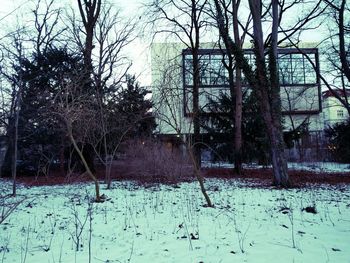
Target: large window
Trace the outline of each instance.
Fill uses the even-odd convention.
[[[315,84],[317,80],[316,77],[316,73],[313,67],[313,64],[316,65],[315,56],[312,56],[308,58],[303,54],[299,53],[290,53],[282,54],[280,52],[278,59],[278,63],[280,83],[282,86],[287,85],[311,85]]]
[[[282,113],[286,114],[291,113],[295,114],[316,113],[320,112],[320,86],[316,71],[319,69],[317,49],[279,49],[278,62],[279,76],[281,88]],[[199,97],[200,111],[203,113],[212,113],[209,105],[211,101],[218,101],[223,94],[229,94],[230,89],[229,80],[229,72],[227,68],[229,61],[227,54],[223,50],[213,49],[203,49],[199,51],[199,70],[200,74],[199,87]],[[183,50],[183,56],[184,104],[185,115],[192,112],[193,74],[192,56],[189,50]],[[246,49],[244,54],[250,65],[254,68],[254,54],[252,49]],[[242,81],[245,88],[249,88],[242,75]]]

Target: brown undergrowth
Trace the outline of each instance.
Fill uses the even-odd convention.
[[[310,184],[329,184],[333,185],[342,184],[350,184],[350,172],[336,173],[318,172],[306,171],[294,170],[290,169],[288,173],[291,179],[293,187],[301,187],[306,186]],[[233,168],[209,168],[204,170],[205,177],[210,178],[218,178],[233,179],[237,178],[242,179],[253,179],[257,182],[264,186],[271,185],[272,179],[272,169],[266,168],[248,169],[244,169],[241,175],[235,174]]]
[[[151,176],[148,174],[145,176],[139,168],[135,168],[130,162],[126,161],[116,162],[113,168],[111,176],[113,181],[122,181],[131,180],[139,182],[140,184],[155,183],[165,183],[170,184],[194,180],[196,179],[191,173],[191,169],[186,169],[186,173],[182,174],[181,178],[169,177],[157,175]],[[271,186],[272,180],[272,170],[267,168],[251,169],[244,169],[242,174],[238,175],[234,173],[234,169],[230,168],[203,168],[202,172],[205,178],[217,178],[222,179],[255,181],[253,182],[256,187],[263,186],[261,187]],[[350,172],[335,173],[303,171],[289,170],[289,175],[292,181],[293,187],[305,187],[311,184],[321,185],[322,184],[338,185],[343,184],[350,184]],[[65,174],[58,171],[51,171],[48,176],[40,176],[36,178],[33,176],[26,176],[22,175],[18,177],[18,182],[28,186],[58,185],[65,184],[71,184],[91,181],[90,177],[84,173],[81,174],[77,173],[66,176]],[[104,168],[100,166],[97,169],[96,175],[99,180],[104,181]]]

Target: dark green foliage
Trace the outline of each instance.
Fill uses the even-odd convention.
[[[261,115],[260,110],[258,104],[257,97],[253,91],[245,97],[243,101],[243,114],[242,123],[243,145],[243,157],[245,161],[249,162],[257,160],[259,164],[266,164],[270,163],[269,150],[269,145],[268,138],[264,121]]]
[[[117,101],[114,106],[113,112],[119,120],[124,120],[129,128],[128,137],[141,137],[150,136],[152,132],[156,126],[154,117],[151,111],[152,107],[152,102],[148,99],[146,99],[146,95],[150,93],[146,88],[140,86],[138,82],[136,81],[135,76],[127,76],[126,82],[126,86],[121,88],[117,96]],[[125,125],[124,127],[123,127],[125,132]]]
[[[330,146],[337,161],[346,163],[350,163],[350,118],[349,120],[343,123],[339,123],[325,130],[326,137],[328,137],[331,145]]]
[[[22,60],[13,66],[17,74],[15,77],[19,80],[21,73],[21,79],[23,83],[21,108],[19,117],[18,132],[18,154],[19,164],[23,166],[23,169],[19,169],[19,173],[35,173],[43,166],[58,160],[60,152],[68,141],[65,137],[65,133],[61,128],[61,121],[52,112],[52,103],[54,98],[60,90],[63,81],[67,80],[67,76],[82,70],[82,63],[80,58],[71,54],[65,49],[50,48],[43,54],[33,54],[31,58]],[[3,169],[4,173],[10,173],[10,158],[7,157]],[[6,156],[11,156],[11,146]]]
[[[210,115],[202,114],[201,117],[201,121],[202,127],[208,134],[208,136],[204,136],[203,140],[213,151],[213,155],[214,161],[225,161],[234,162],[234,132],[232,114],[232,100],[226,95],[222,95],[219,101],[214,101],[209,98],[209,106],[210,112],[215,113]]]
[[[202,115],[202,121],[203,127],[209,134],[208,144],[214,149],[214,161],[225,160],[232,162],[234,161],[234,123],[232,111],[232,106],[234,102],[228,95],[222,95],[218,101],[210,100],[210,110],[213,112],[218,112],[221,114]],[[269,162],[268,145],[268,139],[265,131],[265,127],[257,106],[256,96],[250,92],[245,92],[243,98],[243,106],[242,135],[243,139],[242,156],[244,162],[248,162],[257,161],[261,164],[266,164]]]
[[[23,99],[19,122],[19,143],[20,156],[25,159],[32,158],[34,162],[38,163],[43,155],[47,157],[54,158],[59,152],[60,147],[62,146],[65,134],[60,128],[60,122],[51,110],[51,104],[54,98],[60,90],[60,87],[68,74],[72,74],[82,68],[82,63],[80,58],[68,53],[65,49],[53,49],[48,50],[45,54],[34,54],[33,61],[28,61],[24,64],[25,68],[25,73],[23,77],[26,84],[22,98]]]

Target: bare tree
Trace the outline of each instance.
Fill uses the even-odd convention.
[[[93,96],[91,96],[84,91],[84,87],[87,81],[84,74],[79,74],[81,71],[69,74],[62,79],[61,86],[61,92],[58,93],[53,104],[53,113],[57,115],[62,120],[69,139],[83,164],[87,174],[94,182],[95,186],[96,202],[103,202],[103,199],[100,194],[100,186],[97,177],[93,174],[92,167],[90,167],[83,153],[84,144],[87,143],[87,138],[92,138],[90,134],[94,132],[99,125],[98,111],[96,111],[97,103]],[[83,146],[79,147],[80,142]]]
[[[69,21],[67,38],[71,39],[73,43],[73,49],[77,48],[83,54],[85,63],[91,72],[93,81],[97,91],[103,95],[103,89],[107,89],[111,84],[115,85],[119,84],[132,64],[123,52],[126,46],[130,44],[135,38],[136,23],[132,19],[123,17],[120,11],[116,7],[111,4],[107,3],[102,4],[100,0],[96,1],[96,10],[94,14],[93,27],[89,26],[89,32],[86,28],[86,23],[92,24],[92,22],[87,22],[84,13],[80,13],[82,21],[76,17],[75,11],[71,9],[71,13],[68,16]],[[84,0],[84,4],[86,12],[92,12],[93,4],[89,1]],[[79,7],[82,5],[80,0],[78,0]],[[89,47],[91,50],[86,51]],[[88,54],[89,58],[85,58]]]
[[[94,69],[94,80],[96,88],[99,93],[103,93],[103,89],[105,89],[112,84],[117,86],[125,76],[131,65],[131,63],[123,53],[124,49],[135,39],[134,33],[136,29],[136,23],[131,19],[125,19],[121,14],[120,10],[113,11],[115,7],[107,4],[102,6],[99,18],[97,19],[94,37],[98,51],[93,57],[96,65]]]
[[[123,54],[124,49],[135,39],[133,35],[136,25],[132,20],[123,21],[120,11],[113,12],[113,5],[103,5],[101,11],[100,16],[96,23],[95,37],[99,53],[95,56],[96,64],[94,68],[93,78],[96,89],[96,93],[98,97],[100,113],[102,134],[103,148],[106,171],[105,180],[109,189],[111,185],[111,168],[115,154],[120,144],[123,140],[129,129],[131,124],[121,120],[118,121],[114,120],[112,125],[116,125],[123,130],[117,142],[108,141],[108,134],[117,128],[112,126],[107,118],[106,106],[112,95],[123,80],[130,68],[131,64]],[[115,147],[108,147],[112,144]]]
[[[270,144],[271,159],[273,164],[274,182],[275,185],[286,187],[290,185],[287,169],[286,159],[284,155],[284,146],[281,122],[281,105],[279,81],[279,77],[277,67],[278,49],[277,48],[278,44],[299,34],[302,29],[307,29],[307,24],[318,16],[323,10],[319,10],[320,2],[319,0],[308,14],[302,18],[298,18],[296,23],[287,28],[281,29],[283,19],[282,18],[286,11],[299,4],[299,1],[293,1],[290,3],[275,0],[267,1],[267,5],[263,2],[259,0],[253,0],[249,1],[249,8],[253,21],[253,32],[246,32],[252,39],[254,44],[255,62],[255,73],[244,57],[242,49],[231,39],[228,33],[225,29],[225,21],[219,1],[215,0],[215,4],[217,13],[217,21],[220,35],[229,48],[228,49],[235,57],[238,66],[242,68],[244,74],[250,86],[255,92],[257,96],[261,113],[265,123]],[[263,23],[269,15],[272,26],[270,34],[264,39]],[[284,37],[280,39],[277,38],[282,31]],[[265,60],[268,55],[268,67]]]
[[[262,25],[261,16],[262,12],[261,7],[261,2],[258,0],[250,0],[249,4],[253,20],[253,37],[255,50],[256,60],[257,82],[255,88],[258,98],[261,100],[260,105],[260,109],[265,122],[269,137],[272,163],[274,172],[274,184],[278,186],[282,186],[286,187],[290,185],[287,169],[287,163],[284,154],[284,146],[281,119],[281,110],[280,91],[277,64],[277,49],[279,9],[277,0],[272,0],[272,19],[271,45],[268,50],[269,56],[269,69],[266,68],[265,59],[265,52]],[[268,79],[268,70],[270,74],[270,79]]]
[[[182,93],[182,87],[179,86],[178,79],[181,72],[181,68],[176,61],[165,61],[168,67],[162,67],[161,72],[157,73],[161,75],[159,82],[155,83],[153,95],[155,103],[154,107],[154,111],[159,121],[159,127],[161,134],[165,130],[171,129],[171,133],[175,135],[181,142],[189,156],[194,169],[194,174],[199,183],[201,191],[207,203],[207,207],[213,207],[213,204],[205,188],[205,182],[193,151],[194,143],[185,136],[190,137],[192,126],[194,121],[193,119],[188,122],[182,117],[181,110],[183,108]]]
[[[99,17],[101,8],[101,0],[77,0],[80,14],[84,26],[85,32],[85,42],[83,51],[85,67],[87,68],[87,72],[91,73],[93,68],[92,63],[92,51],[94,47],[93,42],[94,35],[94,31],[98,17]]]
[[[175,37],[178,41],[182,42],[185,47],[190,50],[192,57],[192,73],[193,78],[192,101],[191,117],[193,120],[193,155],[195,158],[197,167],[200,168],[201,162],[200,137],[200,118],[199,97],[200,73],[199,52],[201,37],[205,32],[207,25],[205,17],[205,9],[208,3],[208,0],[193,0],[189,1],[175,0],[168,1],[162,0],[152,1],[148,6],[149,14],[148,14],[151,26],[155,28],[157,34],[163,34]]]
[[[132,83],[128,79],[127,88],[122,87],[116,98],[110,98],[106,105],[100,106],[99,102],[98,114],[99,118],[99,124],[96,128],[95,132],[90,134],[95,137],[89,138],[89,142],[95,147],[95,151],[100,161],[105,167],[105,182],[107,185],[107,189],[110,189],[112,181],[111,174],[115,159],[119,150],[120,145],[127,140],[136,137],[141,138],[140,130],[146,125],[148,120],[150,124],[154,114],[147,112],[151,107],[151,103],[144,102],[145,107],[137,102],[140,97],[144,95],[142,91],[140,93],[136,94],[135,90],[139,88],[138,84],[136,82]],[[132,90],[131,86],[136,88]]]
[[[33,39],[33,43],[36,54],[39,55],[45,53],[51,47],[58,44],[60,35],[67,29],[58,24],[61,17],[61,9],[54,7],[54,0],[50,0],[50,2],[45,1],[41,0],[37,0],[35,4],[35,8],[33,10],[34,19],[35,35]]]
[[[232,104],[232,111],[233,115],[232,118],[234,121],[234,156],[235,170],[237,174],[241,174],[242,168],[242,108],[243,104],[242,87],[242,69],[235,64],[234,57],[232,54],[226,52],[229,48],[226,42],[224,42],[225,48],[225,55],[228,55],[229,61],[228,65],[225,66],[229,72],[230,95],[234,100],[235,103]],[[244,40],[248,30],[251,20],[251,16],[248,17],[244,27],[239,19],[239,9],[241,2],[240,0],[234,0],[230,1],[220,0],[219,3],[221,6],[224,18],[225,18],[225,29],[228,34],[232,30],[234,37],[234,41],[240,48],[244,48],[243,47]],[[241,25],[243,28],[242,36],[240,33],[240,29]],[[230,27],[232,24],[232,29]],[[215,14],[214,17],[215,20]]]
[[[1,74],[4,76],[11,87],[11,94],[8,93],[10,102],[7,114],[2,117],[4,117],[3,122],[6,128],[6,132],[9,142],[8,150],[11,155],[11,171],[13,182],[12,191],[12,195],[16,196],[17,165],[18,151],[18,126],[22,100],[22,95],[24,87],[23,74],[23,63],[25,59],[25,49],[23,45],[23,37],[22,30],[20,28],[12,34],[12,46],[1,46],[6,53],[6,58],[11,61],[9,65],[10,71],[5,65],[1,67]]]
[[[249,3],[253,21],[253,36],[256,61],[256,75],[244,57],[242,49],[235,43],[231,39],[228,33],[225,29],[225,23],[219,2],[215,1],[217,13],[217,21],[221,36],[232,54],[235,56],[238,66],[241,67],[250,85],[255,91],[258,97],[260,110],[264,119],[269,137],[274,174],[274,184],[278,186],[282,186],[286,187],[290,185],[287,169],[287,165],[283,150],[283,138],[282,129],[280,121],[280,112],[281,110],[279,92],[278,76],[276,60],[277,56],[277,38],[278,8],[278,3],[275,1],[272,2],[273,10],[273,24],[271,45],[269,49],[269,61],[270,81],[268,78],[268,71],[265,62],[265,51],[261,18],[262,12],[261,8],[262,6],[260,1],[255,1],[251,0]]]
[[[329,33],[324,42],[325,44],[326,54],[328,62],[326,64],[328,68],[324,70],[320,73],[320,77],[323,83],[331,93],[341,104],[348,112],[350,117],[350,93],[349,89],[350,81],[350,25],[350,7],[346,0],[333,1],[323,0],[326,5],[326,10],[325,14],[330,24]]]
[[[110,171],[113,159],[120,144],[125,136],[123,135],[121,137],[112,139],[108,134],[115,133],[118,129],[122,134],[132,128],[129,127],[131,123],[123,120],[110,120],[108,112],[111,103],[117,103],[117,96],[120,85],[124,80],[126,75],[131,67],[131,63],[125,55],[124,50],[135,38],[136,23],[131,19],[124,18],[119,10],[109,3],[99,3],[100,1],[96,5],[95,15],[96,19],[92,33],[92,40],[89,36],[89,41],[93,41],[93,46],[94,50],[90,54],[90,59],[85,58],[85,64],[89,60],[91,64],[91,83],[94,89],[94,93],[98,102],[100,121],[100,125],[96,132],[100,137],[94,139],[99,141],[99,147],[96,152],[105,166],[105,180],[108,189],[111,185]],[[82,51],[85,57],[86,53],[88,37],[87,36],[86,21],[82,18],[82,25],[80,24],[74,13],[70,17],[69,33],[73,36],[74,43],[78,49]],[[89,4],[84,1],[85,5]]]
[[[235,167],[236,173],[240,174],[242,167],[242,108],[243,104],[242,95],[242,84],[241,80],[242,74],[241,68],[236,67],[235,76],[235,112],[235,136],[234,140],[235,144]],[[242,47],[243,45],[243,38],[241,38],[239,30],[238,11],[240,1],[233,0],[232,3],[233,30],[235,43]]]

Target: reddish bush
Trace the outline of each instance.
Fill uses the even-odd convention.
[[[119,167],[126,178],[133,178],[155,182],[176,182],[186,180],[192,176],[192,167],[186,153],[182,152],[180,148],[175,148],[160,142],[150,140],[146,141],[131,141],[129,142],[125,152],[124,162],[125,168]]]

